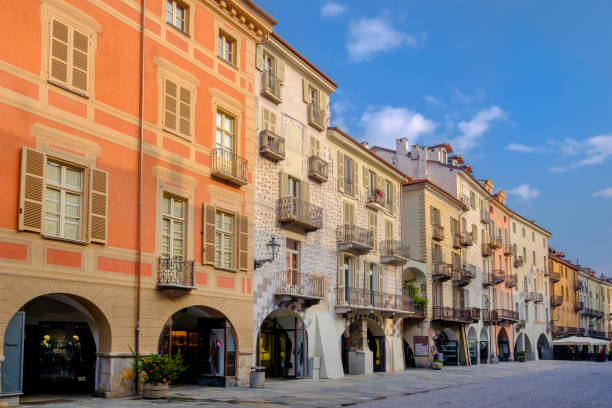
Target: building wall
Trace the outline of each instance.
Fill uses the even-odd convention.
[[[0,345],[9,319],[28,301],[43,294],[61,293],[73,296],[93,311],[107,338],[100,344],[98,392],[112,397],[132,393],[133,381],[129,347],[134,347],[136,297],[140,74],[138,57],[140,52],[139,4],[110,5],[100,1],[86,3],[45,0],[4,3],[6,9],[19,10],[18,18],[6,18],[0,28],[3,38],[21,38],[20,42],[6,41],[0,46],[0,97],[2,166],[5,176],[1,192],[7,199],[0,204],[0,288]],[[244,24],[213,3],[190,3],[189,37],[165,22],[165,2],[148,2],[147,9],[145,44],[143,197],[142,202],[143,227],[142,234],[140,352],[156,352],[162,327],[174,312],[193,305],[215,308],[227,317],[236,331],[239,354],[238,380],[244,379],[252,357],[252,255],[249,250],[244,270],[225,271],[203,264],[203,204],[213,204],[234,214],[248,217],[248,230],[252,232],[253,200],[254,144],[249,136],[254,133],[254,65],[255,43],[271,25],[242,4],[237,9],[245,17]],[[97,169],[108,173],[105,243],[78,243],[42,238],[40,233],[18,231],[21,147],[28,147],[87,169]],[[187,200],[186,258],[194,260],[196,289],[181,297],[171,297],[157,288],[157,259],[160,255],[161,198],[164,191]],[[49,82],[49,18],[59,18],[65,24],[88,34],[88,78],[87,97]],[[211,149],[214,145],[214,116],[218,106],[235,116],[237,154],[249,161],[247,186],[236,187],[211,177]],[[189,135],[181,136],[163,129],[162,80],[166,75],[187,88],[191,99]],[[230,66],[216,56],[217,26],[235,38],[239,52],[236,66]]]
[[[578,268],[575,269],[568,267],[566,262],[560,261],[554,257],[550,257],[549,268],[550,273],[560,273],[560,281],[555,283],[550,283],[551,288],[550,290],[551,296],[556,295],[564,296],[562,306],[552,307],[552,316],[555,324],[564,327],[580,328],[580,311],[575,311],[574,305],[580,301],[579,291],[574,289],[574,282],[578,282]]]

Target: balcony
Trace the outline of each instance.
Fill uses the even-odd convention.
[[[482,249],[482,255],[483,257],[487,257],[492,256],[493,252],[491,245],[488,243],[482,243],[481,247]]]
[[[302,228],[306,231],[313,231],[322,228],[322,208],[311,204],[294,197],[284,197],[277,200],[277,221],[284,225],[293,225]]]
[[[581,281],[574,281],[574,286],[573,284],[574,290],[576,290],[581,291],[583,288],[583,282]]]
[[[581,334],[580,332],[580,328],[574,327],[566,327],[565,330],[565,334],[570,335],[577,335]]]
[[[453,277],[453,265],[442,262],[434,262],[433,265],[433,270],[432,279],[439,280],[443,282],[448,280]]]
[[[497,249],[502,247],[502,242],[501,238],[491,238],[491,246],[493,249]]]
[[[261,155],[273,161],[277,162],[285,159],[285,139],[268,130],[263,130],[260,134],[260,149],[259,151]]]
[[[496,269],[494,270],[493,271],[493,279],[495,284],[499,284],[505,281],[506,278],[505,273],[502,269]]]
[[[485,209],[482,209],[480,212],[480,218],[482,223],[487,224],[491,221],[489,211]]]
[[[319,106],[309,102],[308,107],[308,124],[322,132],[325,128],[325,124],[324,121],[325,111],[320,109]]]
[[[415,314],[423,314],[423,310],[419,306],[415,305],[411,298],[400,295],[374,291],[362,288],[346,287],[341,286],[337,288],[336,304],[336,308],[343,312],[347,309],[376,310],[380,311],[397,312]]]
[[[351,224],[346,224],[338,226],[336,233],[337,238],[338,250],[352,253],[356,255],[361,255],[370,252],[374,247],[374,240],[372,232],[368,229]]]
[[[498,319],[498,324],[501,325],[509,325],[514,323],[519,320],[519,317],[518,312],[512,310],[504,309],[497,309]]]
[[[592,337],[596,338],[603,339],[605,338],[607,333],[602,331],[594,330],[589,329],[589,336]]]
[[[551,272],[550,275],[550,281],[554,283],[554,282],[558,282],[560,280],[561,276],[560,272]]]
[[[274,75],[271,72],[265,71],[262,74],[262,85],[261,94],[269,99],[273,102],[277,104],[282,103],[281,92],[281,81]]]
[[[595,318],[599,319],[603,319],[604,315],[603,311],[595,311]]]
[[[473,265],[464,265],[461,267],[453,267],[453,284],[457,286],[463,287],[467,285],[475,278],[476,274],[476,267]]]
[[[584,302],[580,301],[576,301],[578,302],[574,302],[574,311],[576,312],[580,311],[584,309]]]
[[[308,176],[315,181],[320,182],[326,182],[328,179],[328,163],[322,159],[317,156],[310,156],[308,159]]]
[[[481,312],[480,308],[474,307],[470,307],[466,309],[468,318],[472,321],[475,322],[476,322],[480,320]]]
[[[514,261],[514,267],[520,267],[524,265],[524,260],[522,256],[515,256]]]
[[[327,290],[325,277],[317,275],[308,275],[294,271],[281,271],[276,274],[276,282],[274,294],[278,301],[284,303],[293,303],[302,302],[309,306],[317,304],[325,297]]]
[[[524,329],[526,328],[526,321],[523,319],[522,319],[518,321],[516,326],[517,330]]]
[[[366,203],[366,207],[374,211],[383,211],[385,207],[385,201],[384,194],[380,189],[375,189],[370,192],[369,191]]]
[[[557,325],[553,323],[555,322],[551,322],[551,335],[554,336],[561,336],[565,334],[565,327],[563,326]]]
[[[393,240],[385,240],[380,243],[380,262],[383,264],[398,266],[404,265],[410,257],[410,247],[402,245],[401,241]]]
[[[498,314],[496,310],[482,310],[483,323],[488,324],[493,324],[497,323],[498,319]]]
[[[539,292],[537,292],[536,294],[535,292],[535,297],[534,302],[537,303],[542,303],[543,301],[543,294]]]
[[[550,298],[552,307],[556,307],[562,305],[563,301],[563,296],[559,295],[552,295]]]
[[[460,235],[459,233],[453,233],[451,232],[452,241],[452,245],[454,249],[458,249],[462,248],[461,244]]]
[[[534,301],[535,301],[535,293],[533,292],[524,292],[524,298],[525,302]]]
[[[465,195],[461,195],[460,194],[459,199],[463,205],[469,209],[471,205],[470,197]]]
[[[438,224],[433,224],[432,227],[432,239],[436,240],[437,241],[443,241],[444,239],[444,228],[442,225]]]
[[[432,320],[459,322],[466,323],[471,322],[471,319],[468,315],[467,310],[458,309],[451,307],[437,306],[433,306],[432,312],[433,312]]]
[[[158,272],[157,287],[160,289],[174,289],[188,291],[196,288],[194,270],[194,260],[185,260],[181,258],[169,258],[161,257],[157,259],[158,267]]]
[[[511,288],[517,286],[518,276],[517,274],[511,274],[506,276],[505,287],[507,288]]]
[[[484,273],[483,276],[483,288],[487,288],[493,285],[493,277],[491,273]]]
[[[504,243],[502,244],[503,248],[503,251],[504,255],[508,256],[512,255],[512,246],[508,243]]]
[[[590,308],[584,308],[581,313],[583,316],[590,317],[594,317],[595,315],[595,310]]]
[[[474,242],[474,238],[471,232],[464,231],[459,234],[460,236],[460,240],[461,246],[465,247],[472,246]]]
[[[224,180],[235,185],[241,186],[248,184],[248,179],[247,175],[248,169],[248,165],[247,160],[224,149],[220,148],[214,148],[212,156],[212,165],[211,176]]]

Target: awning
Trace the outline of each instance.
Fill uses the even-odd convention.
[[[568,346],[577,345],[610,345],[610,341],[593,338],[589,337],[573,336],[569,337],[552,341],[553,345],[564,345]]]

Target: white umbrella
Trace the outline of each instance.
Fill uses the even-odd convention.
[[[553,345],[564,345],[568,346],[581,345],[606,345],[610,342],[604,340],[594,339],[596,338],[586,337],[573,336],[565,338],[552,341]]]

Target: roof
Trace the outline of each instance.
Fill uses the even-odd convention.
[[[378,151],[376,150],[382,150],[391,153],[396,153],[396,150],[391,149],[380,146],[374,146],[370,149],[374,152]]]
[[[304,56],[294,48],[285,40],[276,33],[271,31],[270,35],[279,42],[301,60],[314,70],[320,75],[330,84],[336,89],[339,85]]]
[[[429,184],[452,200],[462,208],[467,211],[467,207],[459,200],[456,197],[449,193],[444,189],[429,180],[425,179],[418,179],[416,180],[410,180],[402,184],[404,186],[420,184]]]
[[[580,266],[576,265],[565,259],[561,257],[556,255],[553,253],[554,254],[549,254],[549,259],[563,264],[569,267],[578,271],[581,269]]]
[[[265,19],[272,25],[276,25],[277,24],[277,20],[276,20],[268,13],[251,0],[242,0],[244,3]]]

